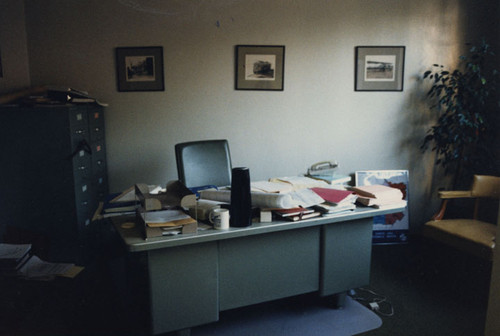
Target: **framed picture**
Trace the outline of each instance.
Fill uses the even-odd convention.
[[[404,66],[405,50],[405,46],[360,46],[356,47],[355,66],[355,91],[403,91]]]
[[[285,46],[265,46],[243,45],[237,45],[236,48],[235,90],[267,90],[284,91],[284,66]]]
[[[164,91],[163,59],[163,47],[118,47],[116,51],[117,79],[118,91]]]

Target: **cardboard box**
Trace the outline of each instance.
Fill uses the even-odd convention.
[[[157,194],[150,194],[148,186],[144,184],[135,184],[135,190],[136,196],[142,206],[137,211],[137,222],[143,229],[145,239],[149,238],[158,237],[175,234],[175,232],[180,230],[182,234],[193,233],[197,233],[197,220],[186,214],[185,218],[179,220],[167,221],[163,223],[157,223],[150,225],[143,219],[148,217],[143,215],[145,212],[177,210],[181,209],[183,210],[192,207],[196,207],[196,195],[193,193],[179,181],[170,181],[166,187],[166,192],[161,192]]]

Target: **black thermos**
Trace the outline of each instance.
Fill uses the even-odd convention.
[[[251,225],[252,215],[249,168],[244,167],[232,168],[231,191],[230,220],[230,226],[235,227],[245,227]]]

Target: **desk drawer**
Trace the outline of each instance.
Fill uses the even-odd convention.
[[[86,130],[88,123],[88,117],[87,112],[85,109],[79,108],[70,108],[68,111],[69,122],[72,129],[78,129],[85,128]]]

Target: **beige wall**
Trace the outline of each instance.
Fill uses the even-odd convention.
[[[26,42],[26,32],[24,12],[24,5],[23,1],[9,0],[0,0],[0,55],[3,71],[3,76],[0,80],[0,93],[15,91],[30,86],[30,82],[28,62],[28,52]]]
[[[419,153],[418,146],[431,120],[423,101],[424,91],[419,77],[433,62],[454,65],[467,37],[476,37],[477,25],[460,0],[354,0],[348,1],[272,0],[152,1],[130,0],[25,0],[30,77],[32,85],[52,84],[82,89],[108,103],[106,122],[110,185],[112,191],[119,191],[137,182],[163,184],[176,177],[174,143],[198,139],[228,138],[234,166],[248,166],[253,180],[303,173],[311,163],[328,159],[338,160],[341,174],[370,169],[410,169],[411,218],[413,229],[425,221],[435,209],[427,201],[432,189],[441,185],[432,181],[433,155]],[[234,91],[234,48],[236,44],[285,45],[285,90],[281,92]],[[354,50],[359,45],[406,45],[404,92],[354,92]],[[114,48],[121,46],[164,46],[165,92],[117,92]],[[10,78],[0,79],[1,91],[19,86]],[[14,33],[9,37],[1,37],[0,46],[14,38]],[[4,63],[4,68],[17,67],[16,63]],[[485,7],[478,4],[473,10],[482,11]],[[11,5],[17,0],[1,0]],[[20,66],[20,73],[29,68]]]

